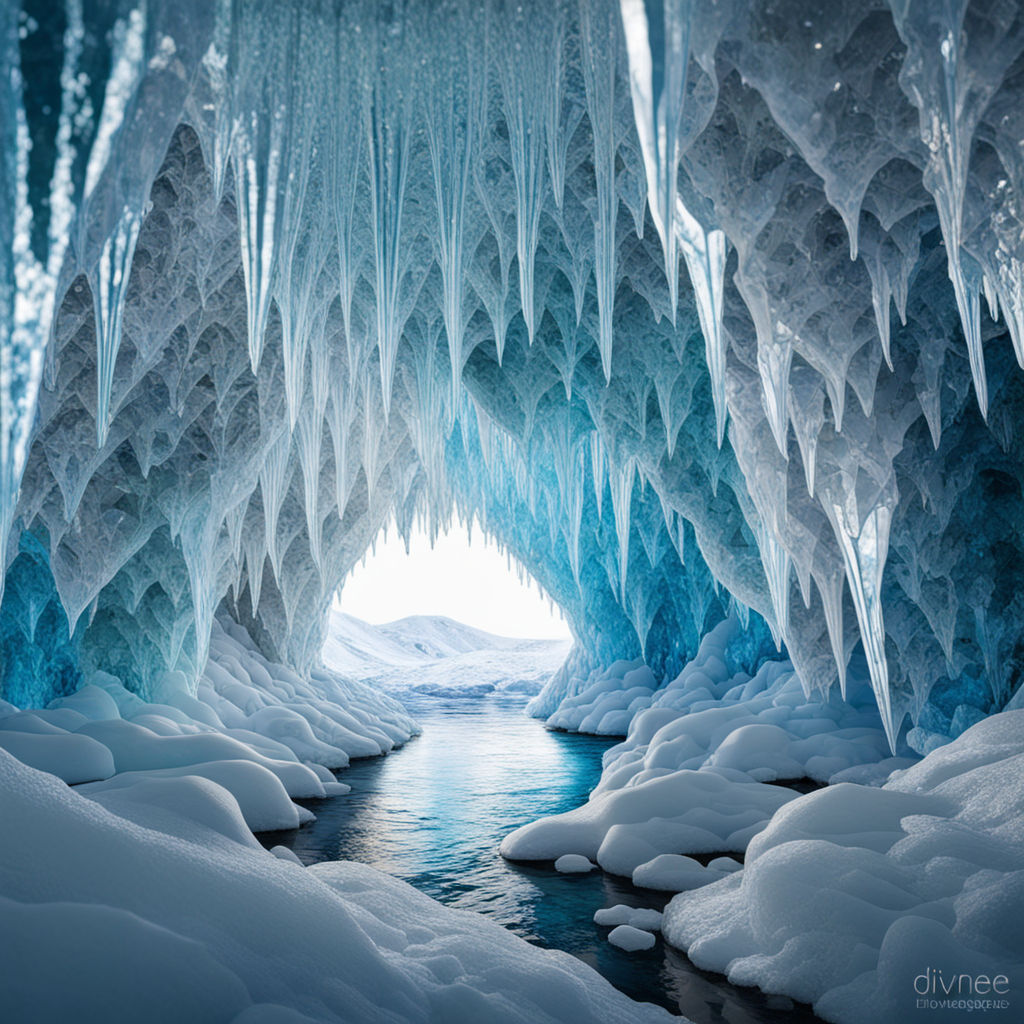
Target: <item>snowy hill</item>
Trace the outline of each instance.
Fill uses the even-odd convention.
[[[497,691],[536,694],[563,662],[572,643],[568,640],[538,640],[501,637],[442,616],[412,616],[382,625],[372,625],[336,609],[331,613],[330,630],[323,652],[324,663],[333,670],[356,678],[385,690],[440,696],[478,696]]]

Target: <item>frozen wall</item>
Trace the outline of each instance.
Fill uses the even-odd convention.
[[[679,670],[714,624],[735,608],[761,654],[769,631],[788,651],[808,692],[843,688],[850,656],[864,657],[891,741],[905,716],[947,734],[959,704],[990,710],[1010,697],[1020,666],[1024,300],[1022,235],[1024,19],[1017,3],[710,4],[568,3],[101,2],[25,0],[2,13],[0,216],[0,520],[7,573],[1,616],[4,697],[31,704],[75,688],[80,671],[103,667],[147,695],[168,668],[199,678],[218,607],[243,623],[268,655],[304,670],[317,660],[330,596],[389,515],[444,526],[455,507],[480,519],[566,610],[578,641],[575,676],[620,657],[644,656],[659,675]]]

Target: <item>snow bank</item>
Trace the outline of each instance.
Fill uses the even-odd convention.
[[[676,896],[665,911],[664,938],[683,949],[698,966],[726,973],[731,981],[810,1002],[825,1019],[848,1023],[909,1020],[928,985],[928,977],[957,978],[955,995],[970,997],[964,978],[1005,976],[1016,992],[1024,972],[1024,736],[1024,710],[989,717],[878,788],[842,782],[788,803],[749,845],[743,870],[704,888]],[[962,1010],[929,1013],[929,1020],[961,1019]],[[1018,995],[1012,997],[1007,1016],[1019,1015]],[[994,989],[981,983],[978,993],[995,999]]]
[[[637,867],[664,853],[729,851],[742,850],[753,835],[764,827],[774,812],[796,795],[782,788],[724,776],[713,770],[699,772],[686,770],[617,790],[595,793],[584,806],[515,829],[501,844],[502,855],[513,860],[552,860],[573,852],[595,860],[606,871],[631,877]]]
[[[225,790],[203,779],[163,776],[121,789],[106,789],[91,800],[0,750],[0,818],[4,823],[4,854],[0,862],[0,978],[6,1019],[40,1021],[84,1020],[253,1024],[428,1021],[549,1022],[666,1022],[676,1019],[657,1007],[632,1003],[585,964],[563,953],[538,949],[477,915],[447,909],[403,883],[362,865],[335,862],[309,870],[262,850],[247,831]]]
[[[313,818],[311,812],[293,804],[290,798],[323,798],[348,791],[327,769],[346,766],[350,758],[382,754],[408,739],[417,729],[398,703],[364,685],[318,669],[307,680],[261,656],[242,628],[226,618],[214,622],[209,660],[195,697],[188,692],[183,675],[167,672],[149,703],[126,690],[115,677],[97,671],[78,692],[51,702],[47,708],[23,712],[6,702],[0,703],[0,747],[28,765],[53,774],[70,784],[87,783],[82,791],[95,798],[134,786],[155,793],[152,780],[187,777],[203,778],[226,789],[236,801],[244,822],[253,830],[291,829]]]
[[[790,789],[764,783],[808,777],[824,781],[835,773],[870,765],[881,782],[893,770],[913,763],[911,758],[889,758],[887,741],[869,688],[850,679],[848,701],[809,699],[788,661],[765,661],[754,676],[730,668],[730,644],[742,641],[742,631],[735,615],[706,635],[696,658],[669,685],[654,691],[651,671],[636,662],[618,662],[548,719],[548,726],[605,733],[629,718],[627,739],[605,753],[602,778],[586,805],[527,825],[507,836],[501,852],[511,859],[553,859],[573,852],[596,860],[604,870],[633,877],[635,884],[676,891],[714,881],[728,871],[704,868],[685,854],[742,851],[779,808],[796,797]]]

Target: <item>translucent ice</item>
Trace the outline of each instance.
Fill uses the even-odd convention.
[[[318,660],[331,598],[386,521],[438,531],[460,518],[494,535],[568,614],[578,648],[534,708],[549,714],[617,659],[644,659],[658,682],[679,672],[711,629],[736,608],[755,647],[774,629],[808,690],[844,689],[848,665],[867,664],[892,742],[908,715],[916,737],[946,736],[1010,698],[1022,608],[1020,436],[1024,403],[1024,167],[1021,163],[1024,22],[1018,4],[848,4],[826,19],[813,3],[664,2],[382,4],[129,2],[113,8],[23,2],[3,12],[0,191],[0,526],[6,590],[0,612],[3,692],[59,696],[85,671],[102,667],[146,695],[168,669],[199,679],[215,613],[234,615],[270,656],[304,671]],[[626,706],[610,708],[609,728],[629,718]]]

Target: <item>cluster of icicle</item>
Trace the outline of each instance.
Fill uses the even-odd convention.
[[[904,714],[924,715],[931,689],[986,689],[995,707],[1013,679],[1022,598],[1020,410],[1024,355],[1024,63],[1021,7],[998,0],[888,0],[884,3],[595,0],[394,2],[141,0],[95,5],[22,1],[0,14],[0,333],[0,530],[6,539],[4,687],[38,698],[72,685],[78,668],[118,672],[142,693],[165,668],[201,672],[213,616],[223,600],[271,654],[303,668],[316,659],[330,597],[390,516],[406,534],[417,518],[443,529],[455,506],[501,540],[565,609],[590,660],[640,654],[667,669],[693,655],[701,635],[732,608],[785,645],[809,690],[843,686],[852,652],[863,651],[891,742]]]

